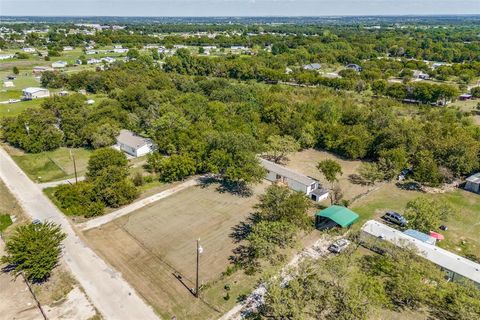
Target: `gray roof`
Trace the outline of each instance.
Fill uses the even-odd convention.
[[[318,63],[311,63],[313,64],[308,64],[303,66],[304,69],[307,70],[317,70],[321,68],[321,65]]]
[[[150,139],[141,137],[137,135],[131,131],[123,129],[121,131],[120,129],[120,133],[116,138],[117,142],[131,147],[136,149],[148,144],[152,143]]]
[[[361,230],[375,237],[380,238],[400,247],[405,247],[412,246],[419,252],[417,253],[430,261],[443,268],[454,272],[477,283],[480,283],[480,264],[467,259],[431,244],[429,244],[414,238],[400,231],[379,222],[373,220],[369,220],[363,226]]]
[[[32,94],[42,91],[47,91],[49,90],[45,88],[33,87],[29,87],[27,88],[26,88],[22,90],[24,93],[28,93]]]
[[[480,172],[477,173],[467,178],[466,181],[469,182],[477,184],[480,184]]]
[[[301,183],[302,184],[308,186],[312,185],[311,184],[316,182],[317,181],[304,175],[291,170],[287,168],[270,161],[266,160],[262,158],[259,158],[260,160],[261,165],[267,170],[278,174],[282,176]]]

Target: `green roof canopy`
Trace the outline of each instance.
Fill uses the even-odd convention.
[[[316,216],[319,217],[327,218],[333,221],[339,225],[343,228],[348,227],[354,223],[359,217],[359,215],[345,207],[341,206],[333,205],[328,208],[320,211],[316,213]]]

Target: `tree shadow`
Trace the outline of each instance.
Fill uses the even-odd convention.
[[[249,185],[243,182],[234,182],[228,181],[218,176],[210,175],[200,178],[200,187],[204,188],[208,187],[213,184],[218,184],[216,191],[220,193],[229,193],[238,196],[247,198],[253,196],[253,191]]]
[[[367,185],[366,181],[359,175],[357,174],[351,174],[347,176],[350,183],[358,185],[362,185],[363,186]]]
[[[249,274],[253,274],[259,267],[259,263],[250,247],[244,245],[240,245],[233,250],[233,255],[229,256],[229,261],[233,264],[238,266],[243,269],[244,269],[245,273]]]
[[[410,191],[418,191],[422,192],[422,189],[420,184],[416,182],[398,182],[394,185],[400,189]]]
[[[252,213],[250,217],[249,217],[244,221],[242,221],[236,225],[231,228],[232,231],[229,236],[233,239],[234,243],[238,243],[246,239],[251,232],[256,219],[255,218],[255,214]]]

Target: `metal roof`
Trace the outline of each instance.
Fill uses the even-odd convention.
[[[36,87],[29,87],[22,90],[25,93],[33,94],[41,91],[47,91],[48,89]]]
[[[480,284],[480,264],[457,255],[451,252],[430,244],[418,240],[400,231],[379,222],[372,220],[365,222],[362,228],[362,231],[373,236],[392,243],[400,247],[406,247],[411,246],[418,250],[418,254],[439,266]]]
[[[359,215],[349,209],[345,207],[336,205],[333,205],[328,208],[320,211],[315,215],[327,218],[333,221],[342,227],[347,227],[353,224],[359,217]]]
[[[129,146],[133,148],[139,148],[143,146],[151,143],[151,139],[141,137],[137,135],[131,131],[123,129],[122,129],[116,139],[118,143],[120,143]]]
[[[477,173],[467,178],[466,181],[478,184],[480,184],[480,172]]]
[[[284,177],[298,182],[306,186],[310,186],[317,181],[304,175],[291,170],[287,168],[270,161],[266,160],[262,158],[259,158],[261,165],[267,170],[271,172],[273,172]]]

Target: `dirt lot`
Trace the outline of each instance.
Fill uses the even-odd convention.
[[[294,154],[289,157],[290,160],[286,163],[286,166],[298,172],[319,180],[327,189],[331,185],[327,182],[326,182],[322,175],[316,167],[319,162],[326,159],[332,159],[337,161],[342,167],[343,175],[339,177],[339,184],[344,194],[345,199],[351,200],[355,197],[368,191],[372,187],[369,187],[357,184],[353,184],[349,179],[349,175],[353,174],[357,174],[357,171],[361,164],[361,161],[344,160],[330,153],[313,149],[308,149]]]
[[[230,235],[233,227],[247,218],[258,199],[256,195],[261,194],[268,184],[266,182],[255,187],[253,197],[241,197],[217,191],[217,185],[192,187],[114,221],[97,229],[86,231],[85,235],[88,242],[128,280],[149,303],[167,320],[174,315],[179,319],[197,319],[218,318],[219,314],[215,314],[210,307],[194,298],[185,287],[194,288],[196,239],[200,238],[204,251],[201,257],[200,279],[202,283],[211,282],[218,279],[229,263],[228,259],[236,245]],[[185,286],[172,275],[175,271],[182,275]]]

